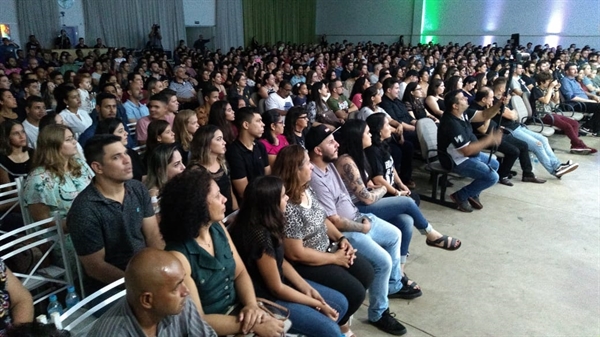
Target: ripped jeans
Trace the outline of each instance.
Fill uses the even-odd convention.
[[[554,153],[548,142],[546,137],[538,133],[532,131],[523,126],[519,126],[514,130],[509,130],[514,137],[527,143],[529,151],[534,153],[544,168],[551,174],[555,174],[555,172],[561,164],[561,163]]]

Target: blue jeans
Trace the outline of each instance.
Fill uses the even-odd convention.
[[[428,222],[424,217],[416,203],[412,198],[404,196],[395,196],[391,197],[385,197],[370,205],[365,205],[363,202],[356,205],[360,212],[365,213],[371,213],[379,218],[392,224],[398,228],[402,233],[401,254],[401,263],[405,263],[412,235],[413,225],[423,234],[429,233],[432,229]]]
[[[402,287],[401,279],[400,252],[400,247],[402,236],[400,230],[393,225],[376,217],[372,214],[362,214],[368,218],[371,223],[371,230],[366,234],[359,232],[344,232],[343,234],[347,237],[354,248],[358,250],[372,265],[375,272],[373,282],[369,289],[369,302],[368,317],[370,321],[376,321],[380,319],[383,313],[389,306],[387,294],[398,292]]]
[[[510,131],[514,137],[527,143],[529,151],[532,151],[536,156],[544,168],[551,174],[555,174],[555,172],[561,164],[559,160],[555,155],[550,146],[546,137],[538,133],[532,131],[524,127],[520,126],[516,130]]]
[[[466,201],[470,197],[479,197],[479,194],[484,190],[496,184],[499,180],[499,176],[497,172],[499,165],[498,161],[492,158],[488,165],[489,154],[481,153],[476,157],[472,157],[460,164],[454,167],[453,171],[463,176],[474,179],[471,183],[456,192],[456,195],[460,202]]]
[[[289,319],[293,322],[289,333],[300,334],[308,336],[318,337],[322,336],[327,337],[338,337],[342,334],[337,323],[314,308],[303,304],[278,300],[277,303],[289,309],[290,313]],[[340,292],[311,281],[306,280],[323,298],[329,305],[339,313],[338,321],[345,316],[348,307],[348,303],[345,297]]]

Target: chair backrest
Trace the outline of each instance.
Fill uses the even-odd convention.
[[[132,122],[134,123],[128,123],[127,126],[129,130],[129,135],[130,135],[135,138],[137,122]]]
[[[24,192],[25,177],[20,177],[15,180],[15,182],[17,185],[18,194],[20,207],[24,225],[28,225],[34,222],[32,217],[31,216],[28,208],[26,204],[24,199],[24,195],[23,190]]]
[[[65,248],[65,235],[62,229],[62,222],[57,215],[22,227],[6,233],[0,236],[0,257],[5,261],[22,253],[32,253],[31,249],[36,248],[40,249],[43,253],[37,262],[33,261],[34,265],[29,267],[29,271],[22,273],[13,271],[14,275],[19,278],[25,287],[30,291],[38,288],[43,285],[50,284],[55,286],[34,294],[34,304],[41,302],[53,294],[66,290],[68,286],[73,284],[73,276],[68,261]],[[64,268],[53,266],[41,268],[42,265],[56,246],[59,246],[64,264]]]
[[[265,99],[263,99],[261,98],[258,103],[258,109],[261,114],[265,112],[266,110],[266,106]]]
[[[139,145],[141,146],[134,147],[133,150],[137,152],[140,156],[141,155],[145,152],[146,148],[146,145]]]
[[[126,294],[126,290],[122,290],[116,293],[112,290],[124,284],[124,278],[122,278],[109,284],[85,298],[62,314],[59,319],[63,324],[64,329],[70,331],[77,330],[81,333],[83,329],[79,325],[87,321],[87,326],[91,326],[92,322],[87,319],[95,313],[121,298]],[[89,303],[98,299],[107,297],[93,307],[88,309],[85,308]]]
[[[438,127],[432,119],[428,118],[422,118],[417,122],[416,129],[421,149],[421,157],[427,161],[434,160],[437,156],[437,135]]]
[[[523,100],[520,96],[513,95],[511,99],[511,104],[513,108],[518,114],[518,121],[519,123],[523,123],[528,120],[530,116]]]
[[[0,223],[18,206],[20,206],[20,201],[19,197],[20,191],[19,187],[16,181],[0,185],[0,209],[7,209],[0,212]],[[0,234],[5,233],[4,231],[0,231]],[[3,168],[0,164],[0,168],[4,169]],[[5,171],[10,174],[6,169]]]

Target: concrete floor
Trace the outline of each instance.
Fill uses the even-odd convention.
[[[569,140],[564,135],[554,135],[548,140],[562,162],[571,159],[581,165],[578,169],[559,180],[551,176],[539,164],[535,169],[536,176],[549,180],[544,184],[523,183],[513,178],[514,187],[497,185],[485,191],[480,197],[485,209],[468,214],[422,201],[421,209],[433,226],[442,233],[460,238],[464,244],[458,251],[450,252],[425,246],[424,238],[415,230],[406,269],[407,274],[421,286],[424,296],[410,301],[396,299],[390,301],[390,309],[408,329],[406,336],[600,336],[600,154],[582,156],[569,154]],[[354,315],[352,329],[358,337],[371,336],[390,336],[367,324],[367,303]],[[415,175],[421,193],[431,193],[426,174],[416,169]],[[600,148],[600,138],[583,137],[588,146]],[[462,186],[466,181],[455,181],[455,186]],[[518,161],[513,169],[520,172]],[[449,189],[448,194],[456,191],[454,187]]]

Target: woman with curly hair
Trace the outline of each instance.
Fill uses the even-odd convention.
[[[226,214],[228,215],[238,209],[237,201],[233,192],[228,164],[225,159],[226,145],[223,134],[217,126],[208,123],[197,130],[190,146],[190,155],[188,167],[193,168],[199,166],[204,168],[210,173],[212,178],[218,185],[222,195],[226,196]]]
[[[161,216],[159,227],[166,244],[165,250],[170,251],[180,260],[186,273],[183,281],[190,290],[190,296],[204,319],[219,335],[246,334],[251,331],[261,336],[281,335],[284,331],[283,322],[269,316],[259,308],[252,281],[225,227],[220,222],[225,218],[225,205],[226,199],[220,192],[218,185],[211,179],[211,175],[203,167],[184,171],[175,177],[164,186],[160,202]],[[240,309],[238,315],[228,315],[230,308],[236,306]]]
[[[341,293],[312,281],[303,279],[284,256],[284,228],[286,221],[284,215],[288,199],[281,179],[274,176],[264,176],[256,179],[245,189],[244,202],[230,229],[231,236],[253,282],[257,296],[269,299],[289,309],[290,319],[293,323],[291,332],[314,337],[329,336],[336,337],[340,336],[340,327],[335,323],[346,314],[348,304],[346,299]]]

